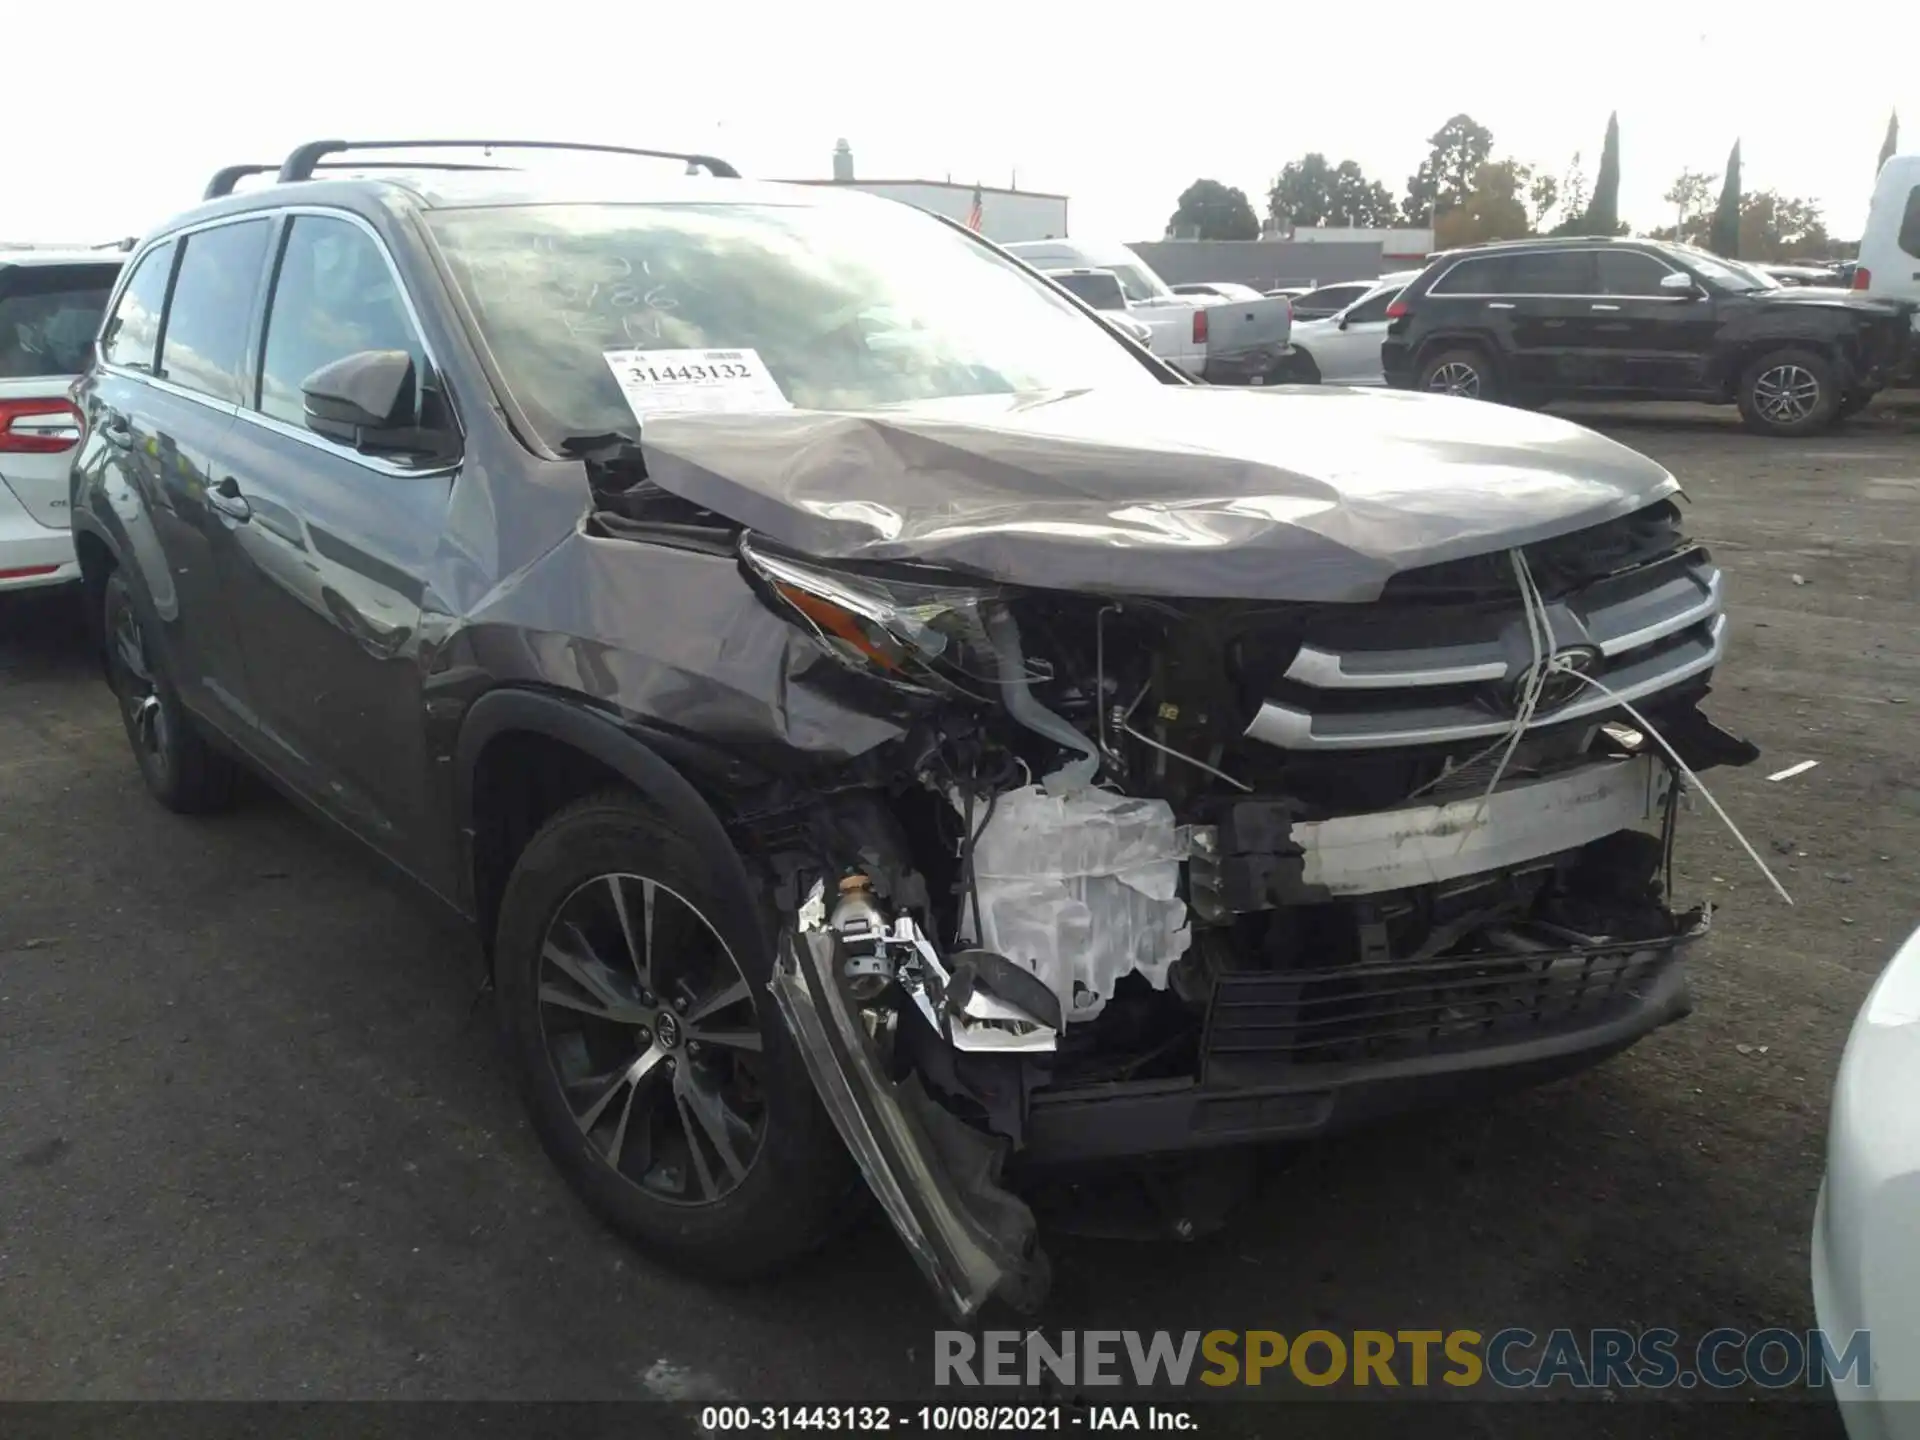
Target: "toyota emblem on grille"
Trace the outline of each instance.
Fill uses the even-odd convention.
[[[1537,702],[1537,712],[1547,712],[1565,705],[1587,688],[1579,676],[1593,673],[1600,659],[1600,652],[1593,646],[1573,646],[1557,650],[1546,660],[1528,665],[1507,687],[1502,699],[1509,713],[1518,714],[1540,670],[1544,667],[1548,671]]]

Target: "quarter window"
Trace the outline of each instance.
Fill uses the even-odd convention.
[[[173,382],[222,402],[239,402],[243,395],[241,374],[253,302],[267,245],[269,221],[264,218],[213,227],[186,235],[166,319],[158,374]]]
[[[292,219],[279,265],[266,329],[258,407],[264,414],[295,424],[304,424],[303,385],[314,372],[349,355],[368,350],[404,350],[414,358],[416,387],[426,378],[425,348],[413,325],[392,272],[379,246],[359,226],[331,216],[299,215]]]
[[[176,246],[171,240],[149,250],[138,263],[101,335],[102,358],[105,362],[144,372],[152,372]]]
[[[1898,236],[1898,242],[1902,250],[1915,257],[1920,257],[1920,186],[1915,186],[1910,190]]]
[[[1650,256],[1633,251],[1609,250],[1597,255],[1598,293],[1617,296],[1660,297],[1669,293],[1662,289],[1661,283],[1665,276],[1673,272]]]

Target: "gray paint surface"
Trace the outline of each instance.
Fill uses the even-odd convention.
[[[1170,241],[1134,242],[1129,246],[1169,284],[1212,281],[1242,283],[1264,290],[1290,285],[1325,284],[1348,280],[1372,279],[1395,267],[1387,265],[1381,243],[1259,241]]]
[[[1334,602],[1371,601],[1398,571],[1560,535],[1628,513],[1677,490],[1677,481],[1657,463],[1588,429],[1530,412],[1428,395],[1301,386],[1265,390],[1149,385],[1038,396],[974,396],[964,403],[878,411],[656,416],[640,439],[651,483],[737,521],[777,545],[820,559],[921,561],[1017,584],[1112,593]],[[716,621],[745,626],[751,604],[734,593],[730,573],[700,605]],[[757,685],[790,679],[794,657],[778,646]],[[610,574],[586,594],[621,594]],[[561,592],[559,583],[537,589],[545,604]],[[741,695],[777,693],[743,683]]]

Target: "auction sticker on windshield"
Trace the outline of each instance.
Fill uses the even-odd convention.
[[[731,413],[791,409],[790,403],[756,351],[749,349],[623,349],[603,352],[627,402],[638,420],[672,412]]]

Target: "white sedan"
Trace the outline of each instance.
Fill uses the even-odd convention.
[[[1817,1322],[1834,1348],[1843,1349],[1856,1331],[1869,1333],[1871,1377],[1842,1373],[1832,1383],[1851,1440],[1912,1440],[1920,1435],[1920,1101],[1920,931],[1915,931],[1884,970],[1858,1013],[1843,1055],[1832,1098],[1826,1172],[1816,1209],[1811,1248],[1811,1277]]]
[[[1380,355],[1381,343],[1389,323],[1386,311],[1394,298],[1420,272],[1408,271],[1382,277],[1374,286],[1338,313],[1320,319],[1297,321],[1292,329],[1295,375],[1305,379],[1315,379],[1324,384],[1384,386]]]

